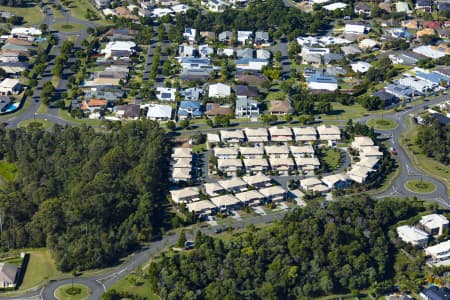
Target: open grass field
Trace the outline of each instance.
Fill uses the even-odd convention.
[[[107,23],[98,11],[92,4],[89,0],[75,0],[73,1],[69,1],[68,7],[70,10],[71,15],[72,15],[78,19],[90,21],[86,18],[86,13],[88,9],[92,11],[96,15],[97,19],[96,22]]]
[[[13,181],[15,177],[17,172],[17,168],[15,164],[14,163],[10,163],[4,160],[1,160],[0,163],[0,175],[1,179],[8,182],[12,182]]]
[[[72,22],[67,23],[63,22],[65,23],[56,23],[51,26],[51,29],[54,30],[61,32],[76,32],[80,31],[84,29],[84,26],[78,23],[70,23]]]
[[[378,119],[371,119],[367,121],[367,125],[371,127],[374,127],[374,129],[379,130],[390,130],[395,129],[398,125],[396,121],[389,119],[380,119],[376,118]]]
[[[334,148],[329,148],[322,150],[322,159],[328,167],[331,170],[335,170],[338,168],[340,160],[340,152]]]
[[[286,95],[285,93],[281,91],[276,91],[278,92],[269,92],[267,95],[266,99],[267,101],[278,100],[284,100],[286,99]]]
[[[118,281],[110,287],[118,291],[124,291],[138,296],[145,297],[150,300],[160,300],[160,297],[152,292],[151,287],[148,281],[143,279],[139,276],[135,275],[128,275],[128,276]],[[130,282],[137,280],[133,284]],[[134,279],[130,278],[134,277]]]
[[[0,11],[8,12],[12,13],[17,16],[22,16],[24,19],[25,25],[31,26],[32,25],[37,25],[41,23],[42,23],[44,17],[41,11],[38,6],[30,7],[26,7],[22,8],[22,7],[0,6]]]
[[[411,180],[407,182],[406,181],[405,188],[413,192],[423,194],[430,193],[434,191],[435,189],[435,185],[430,182],[426,181],[418,180]]]
[[[346,119],[344,120],[359,118],[369,113],[367,110],[358,103],[348,106],[346,106],[336,102],[332,103],[333,112],[330,114],[324,114],[320,116],[324,120]],[[369,112],[372,114],[375,112]]]
[[[450,197],[450,166],[441,163],[421,153],[421,151],[418,146],[415,145],[415,138],[417,135],[417,126],[410,117],[408,120],[408,124],[410,127],[404,134],[401,140],[402,145],[411,159],[413,163],[418,169],[435,178],[441,181],[446,184],[448,191]]]
[[[29,119],[27,120],[21,121],[18,125],[19,128],[24,128],[29,126],[42,128],[46,130],[52,127],[53,124],[50,121],[46,120],[40,119],[32,120],[34,119]]]
[[[30,253],[30,258],[24,278],[23,282],[19,288],[19,290],[25,290],[33,287],[49,279],[54,278],[62,274],[57,270],[49,250],[44,248],[27,251]]]
[[[102,125],[102,120],[84,119],[79,119],[73,118],[67,110],[60,109],[58,112],[58,114],[59,116],[67,121],[79,124],[84,124],[97,127]]]
[[[58,288],[55,292],[55,297],[60,300],[80,300],[85,299],[89,296],[90,292],[90,290],[87,286],[79,284],[67,284],[69,285],[64,285]]]

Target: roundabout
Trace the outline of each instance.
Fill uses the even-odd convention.
[[[415,193],[422,194],[427,194],[432,192],[435,191],[436,187],[434,184],[428,181],[420,180],[410,180],[405,183],[405,188],[410,191]]]
[[[392,130],[397,128],[398,124],[396,121],[389,119],[371,119],[367,121],[367,125],[374,128],[376,130]]]
[[[84,27],[82,24],[70,22],[68,23],[56,23],[51,26],[51,29],[54,30],[62,32],[76,32],[81,31]]]
[[[56,289],[54,293],[55,298],[59,299],[60,300],[80,300],[87,299],[90,294],[91,294],[91,290],[85,285],[76,283],[74,284],[69,284],[63,285]]]

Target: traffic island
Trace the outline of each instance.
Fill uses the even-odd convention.
[[[56,289],[54,294],[55,298],[59,299],[60,300],[81,300],[85,299],[89,296],[91,291],[90,290],[87,286],[80,284],[68,284],[66,285],[61,286],[57,289]]]
[[[62,32],[76,32],[80,31],[84,29],[84,27],[83,25],[78,23],[74,23],[70,22],[71,23],[56,23],[51,26],[51,29],[54,30]]]
[[[405,183],[405,188],[410,191],[415,193],[422,194],[427,194],[433,192],[436,188],[434,184],[428,181],[418,180],[411,180]]]
[[[377,130],[392,130],[396,128],[397,128],[398,125],[396,121],[389,119],[371,119],[367,121],[367,125]]]

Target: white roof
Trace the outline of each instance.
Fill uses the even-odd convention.
[[[265,146],[264,148],[266,152],[268,155],[275,154],[289,154],[289,148],[286,146]]]
[[[157,105],[150,105],[148,106],[147,117],[150,118],[166,118],[170,119],[172,114],[172,107],[168,105],[159,105],[155,104]]]
[[[380,151],[378,146],[367,146],[365,147],[360,148],[360,157],[367,156],[381,156],[384,154]]]
[[[340,130],[337,126],[331,125],[321,125],[317,127],[317,130],[320,136],[323,135],[339,135],[340,137]]]
[[[238,149],[236,148],[227,147],[225,148],[216,147],[215,149],[214,147],[214,155],[217,156],[221,156],[225,155],[229,156],[233,156],[237,157],[238,155]]]
[[[221,130],[220,133],[223,142],[224,139],[244,139],[244,134],[242,130]]]
[[[26,28],[28,27],[14,27],[16,28],[12,28],[11,33],[13,35],[25,35],[34,36],[38,36],[42,35],[42,31],[38,29],[32,27]]]
[[[321,185],[322,183],[318,178],[314,177],[309,177],[311,178],[308,178],[300,180],[300,185],[305,188],[310,188],[316,185]]]
[[[298,166],[308,166],[306,165],[320,166],[320,161],[315,157],[296,157],[294,158],[297,165]]]
[[[349,33],[364,34],[365,30],[365,26],[363,25],[350,24],[346,24],[344,30],[345,33]]]
[[[426,254],[431,255],[437,257],[442,256],[439,254],[443,253],[442,257],[443,256],[448,256],[448,254],[446,252],[450,251],[450,240],[446,240],[448,241],[445,241],[436,245],[426,248],[425,249]]]
[[[174,158],[171,163],[172,163],[173,168],[191,168],[191,163],[192,159],[190,158]]]
[[[215,205],[208,200],[200,200],[202,201],[198,201],[186,204],[188,211],[192,212],[196,212],[201,211],[214,209],[215,207]]]
[[[313,145],[304,145],[302,146],[289,146],[289,148],[292,154],[300,153],[303,154],[314,154],[315,152],[313,147],[311,146]]]
[[[181,168],[177,167],[173,169],[172,174],[172,178],[175,179],[181,179],[188,180],[191,178],[190,171],[192,169],[183,167]]]
[[[253,159],[249,158],[244,158],[243,162],[246,167],[248,168],[253,167],[251,168],[262,167],[268,167],[269,165],[267,159],[263,158],[257,158]]]
[[[107,43],[105,49],[101,52],[104,53],[105,53],[113,51],[132,51],[132,48],[136,47],[136,45],[134,42],[130,41],[112,41]]]
[[[354,140],[351,145],[352,147],[357,149],[360,147],[366,146],[370,146],[374,145],[374,144],[373,140],[369,137],[365,136],[356,136],[354,139]]]
[[[437,214],[432,214],[428,215],[422,216],[420,221],[419,222],[420,224],[429,228],[441,228],[441,227],[449,224],[449,222],[447,218],[445,216]]]
[[[284,127],[272,126],[274,127],[270,127],[269,130],[271,136],[287,136],[292,137],[292,131],[290,127]]]
[[[209,87],[209,92],[208,90],[209,96],[210,97],[226,97],[230,95],[231,93],[231,87],[225,84],[219,83],[215,84],[211,84]]]
[[[399,236],[404,242],[409,243],[416,243],[420,241],[422,241],[428,238],[428,234],[425,232],[417,228],[413,227],[409,225],[402,225],[404,226],[400,226],[396,229]]]
[[[170,191],[171,195],[173,201],[178,203],[180,200],[181,199],[198,196],[200,195],[198,188],[192,187],[186,187],[186,188],[175,190]]]
[[[367,72],[371,67],[371,64],[366,62],[359,61],[355,63],[353,63],[352,62],[351,67],[354,72],[358,72],[363,73]]]
[[[239,159],[218,159],[217,162],[218,168],[236,167],[242,167],[242,161]]]
[[[261,147],[239,147],[239,151],[243,156],[248,155],[263,155],[264,153],[264,149]]]
[[[211,183],[206,183],[203,185],[206,193],[211,196],[215,196],[217,191],[223,191],[224,189],[222,186],[217,183],[213,182]]]
[[[370,49],[374,47],[378,44],[377,41],[376,41],[372,39],[364,39],[359,43],[359,47],[365,49]]]
[[[324,192],[329,191],[330,188],[323,184],[318,184],[320,185],[316,185],[311,188],[312,191],[315,192],[320,192],[320,193]]]
[[[317,134],[316,128],[314,127],[293,127],[292,129],[297,139],[297,136],[310,135],[316,136]]]
[[[247,184],[252,185],[269,182],[271,182],[271,178],[263,174],[259,174],[252,176],[246,175],[248,176],[243,176],[242,178]]]
[[[286,192],[286,191],[283,187],[276,185],[277,186],[266,187],[268,188],[259,189],[259,192],[265,196],[266,197],[277,196],[275,195],[285,194]]]
[[[379,162],[379,159],[375,157],[363,157],[360,161],[356,163],[356,166],[363,166],[372,169],[374,169],[375,165]]]
[[[268,135],[267,129],[265,128],[245,128],[244,130],[247,137],[252,136],[258,136],[267,137]]]
[[[324,9],[329,11],[333,11],[339,9],[343,9],[347,7],[347,4],[340,2],[336,2],[338,3],[334,3],[327,5],[323,6]]]
[[[359,183],[363,183],[361,182],[364,181],[368,174],[373,171],[372,169],[362,166],[356,166],[352,168],[351,168],[349,172],[347,172],[347,175],[353,180]]]
[[[234,205],[240,203],[240,201],[235,197],[231,195],[225,195],[216,197],[210,199],[212,203],[218,207],[223,206],[227,206]]]
[[[0,88],[9,89],[13,89],[16,85],[20,84],[20,81],[18,79],[6,78],[0,83]]]
[[[251,190],[235,194],[236,198],[245,203],[246,202],[257,199],[262,199],[265,197],[261,193],[255,190]]]
[[[177,13],[182,12],[186,12],[189,8],[190,10],[190,6],[189,6],[185,4],[177,4],[179,5],[175,5],[171,7],[172,10]]]
[[[423,45],[413,49],[413,52],[420,54],[433,59],[436,59],[444,56],[448,54],[445,52],[438,51],[431,48],[430,46]]]
[[[246,184],[242,179],[238,177],[234,177],[234,178],[227,180],[222,180],[218,181],[218,185],[219,184],[226,189],[228,189],[236,187],[241,187],[246,186]]]
[[[339,173],[337,174],[329,175],[324,177],[321,179],[323,183],[330,187],[334,185],[336,183],[340,181],[344,181],[348,180],[348,178],[345,174]]]
[[[212,143],[218,143],[220,142],[220,138],[218,134],[207,133],[207,142]]]
[[[192,156],[192,150],[191,148],[187,148],[177,147],[178,148],[173,148],[172,158],[191,158]]]
[[[269,158],[270,164],[272,166],[294,166],[294,162],[292,158],[271,158],[273,157]]]

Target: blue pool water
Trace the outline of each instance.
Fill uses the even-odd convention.
[[[13,111],[17,109],[18,105],[14,103],[10,103],[7,107],[6,105],[5,112],[9,112]]]

